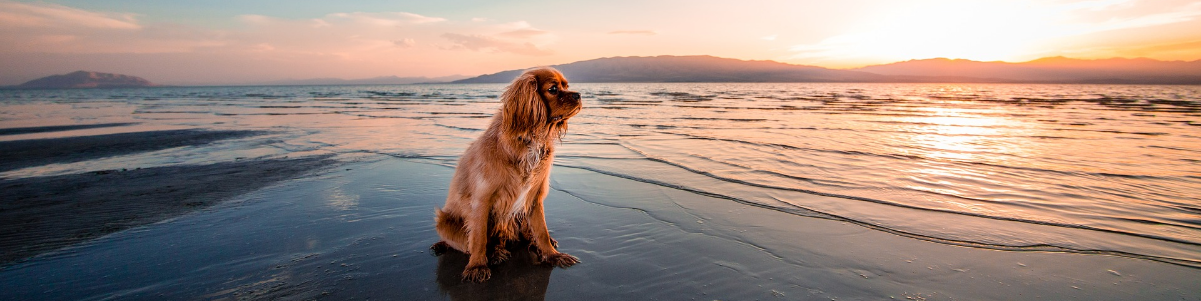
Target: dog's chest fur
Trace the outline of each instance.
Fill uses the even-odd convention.
[[[519,159],[518,167],[521,171],[522,177],[520,185],[520,192],[508,209],[507,215],[511,218],[515,218],[524,215],[533,199],[531,195],[534,190],[530,185],[540,185],[537,180],[532,178],[536,172],[536,170],[549,155],[551,150],[547,147],[535,143],[527,144],[527,151]]]
[[[526,152],[519,159],[518,167],[521,171],[526,181],[533,174],[535,170],[550,153],[550,148],[536,143],[528,143]]]

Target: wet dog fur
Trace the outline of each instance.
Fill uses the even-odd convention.
[[[510,253],[505,247],[507,243],[520,240],[529,241],[532,254],[537,262],[566,268],[579,262],[576,257],[557,251],[557,243],[549,234],[544,215],[543,202],[549,190],[549,177],[554,156],[555,143],[566,133],[568,120],[582,109],[581,94],[568,90],[568,83],[561,73],[552,68],[543,67],[526,71],[512,82],[501,96],[502,106],[484,133],[470,145],[460,159],[449,188],[446,205],[435,210],[435,228],[441,239],[431,247],[437,254],[453,248],[469,255],[468,263],[462,273],[463,281],[482,282],[490,278],[489,263],[499,263],[509,259]]]

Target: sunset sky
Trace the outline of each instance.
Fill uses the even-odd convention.
[[[90,0],[0,1],[0,85],[12,85],[43,76],[85,70],[137,75],[162,84],[232,84],[288,79],[472,75],[613,56],[702,55],[842,68],[937,57],[1020,62],[1048,56],[1066,56],[1075,58],[1146,57],[1163,60],[1201,60],[1201,1],[1148,1],[1114,0],[1081,1],[967,0],[883,1],[866,0],[828,1],[525,1],[503,4],[498,1],[230,1]]]

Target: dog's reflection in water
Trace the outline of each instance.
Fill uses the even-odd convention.
[[[442,292],[450,296],[452,300],[544,300],[553,266],[535,263],[533,257],[527,249],[528,243],[512,243],[507,248],[511,254],[511,258],[501,264],[492,266],[492,278],[484,283],[474,283],[462,280],[462,272],[468,261],[468,255],[451,249],[438,256],[438,265],[436,279]]]

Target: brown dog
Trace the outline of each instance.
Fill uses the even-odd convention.
[[[450,247],[470,255],[462,276],[463,280],[481,282],[490,278],[489,260],[494,264],[507,260],[510,254],[504,247],[507,242],[523,239],[530,241],[535,260],[559,267],[567,267],[580,262],[576,257],[556,251],[557,242],[550,237],[544,216],[543,201],[548,192],[555,141],[567,132],[567,120],[582,109],[581,94],[568,90],[568,82],[557,70],[545,67],[526,71],[514,81],[501,96],[502,107],[492,120],[487,130],[469,146],[461,158],[451,182],[446,203],[443,208],[435,209],[435,227],[442,240],[430,247],[438,254]],[[495,243],[490,257],[486,254],[490,240]]]

